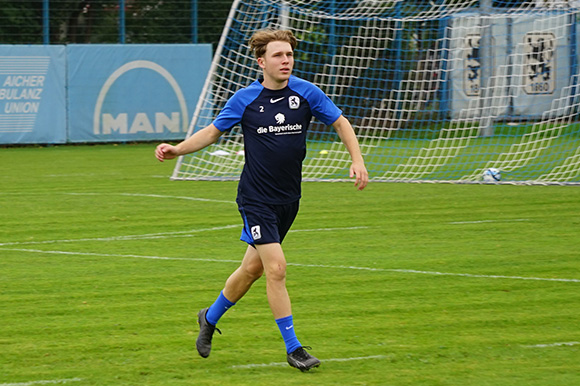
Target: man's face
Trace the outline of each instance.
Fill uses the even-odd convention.
[[[292,73],[294,62],[293,51],[289,43],[280,41],[272,41],[266,47],[266,51],[264,55],[258,59],[259,66],[263,69],[264,75],[264,80],[268,82],[272,82],[277,84],[281,84],[287,81]]]

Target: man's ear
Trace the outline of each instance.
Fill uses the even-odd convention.
[[[259,67],[263,68],[261,69],[265,68],[264,61],[263,57],[259,57],[258,59],[257,57],[257,60]]]

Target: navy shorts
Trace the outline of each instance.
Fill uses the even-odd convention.
[[[244,227],[240,239],[250,245],[276,243],[282,243],[294,220],[298,212],[299,206],[299,201],[288,204],[284,204],[278,205],[253,202],[240,202],[238,199],[238,208],[244,223]]]

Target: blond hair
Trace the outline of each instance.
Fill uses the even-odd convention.
[[[275,41],[279,41],[286,42],[290,44],[293,51],[297,45],[297,40],[291,31],[287,30],[282,30],[266,29],[264,30],[260,30],[254,33],[250,39],[249,42],[250,47],[255,57],[258,58],[262,57],[265,54],[268,43]]]

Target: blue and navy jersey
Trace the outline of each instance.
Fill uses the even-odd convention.
[[[306,154],[306,136],[312,115],[328,126],[335,122],[343,113],[326,95],[321,89],[307,81],[291,75],[287,87],[280,90],[271,90],[263,87],[259,79],[249,86],[236,92],[228,101],[213,123],[218,130],[226,131],[241,122],[245,148],[245,162],[238,188],[238,198],[242,200],[256,201],[272,204],[283,204],[293,202],[301,198],[301,179],[302,163]]]

